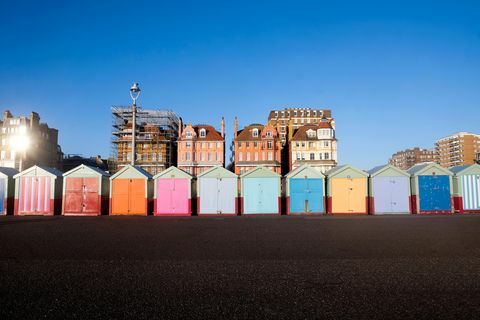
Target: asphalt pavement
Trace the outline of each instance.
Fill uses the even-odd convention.
[[[0,319],[172,319],[318,319],[478,319],[480,315],[480,215],[433,216],[291,217],[239,217],[221,218],[190,217],[184,218],[132,217],[0,217]]]

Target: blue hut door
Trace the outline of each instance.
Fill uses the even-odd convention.
[[[323,212],[323,179],[310,179],[306,177],[302,179],[298,178],[290,179],[290,213],[319,213]]]
[[[5,188],[6,186],[5,179],[0,179],[0,215],[4,214],[5,210]]]
[[[461,178],[462,183],[463,195],[463,206],[464,210],[480,210],[480,176],[476,175],[466,175]]]
[[[244,182],[244,213],[249,214],[249,213],[256,214],[265,214],[278,213],[278,192],[279,184],[278,178],[246,178]]]
[[[419,184],[420,208],[421,211],[447,211],[451,210],[451,202],[450,181],[449,176],[443,175],[435,176],[418,176]]]

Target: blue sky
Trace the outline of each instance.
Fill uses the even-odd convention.
[[[2,35],[0,54],[0,110],[9,109],[16,114],[26,114],[35,109],[50,126],[60,129],[60,143],[65,153],[108,156],[110,152],[110,106],[130,103],[128,90],[133,80],[138,81],[142,89],[139,106],[173,108],[186,122],[220,124],[221,115],[226,117],[228,138],[232,137],[233,117],[237,114],[241,126],[254,122],[265,122],[270,109],[289,106],[331,108],[336,119],[340,163],[350,163],[365,169],[385,162],[394,151],[412,146],[431,147],[436,139],[457,131],[480,131],[480,1],[150,1],[1,1],[0,28]]]

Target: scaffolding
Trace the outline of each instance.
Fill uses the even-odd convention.
[[[179,117],[171,110],[147,109],[137,108],[136,134],[137,140],[136,148],[137,158],[136,163],[151,173],[155,174],[164,170],[176,162],[176,142],[178,135],[178,127]],[[112,130],[111,157],[116,160],[119,167],[128,164],[131,151],[132,121],[132,107],[114,106],[111,108],[112,116]]]

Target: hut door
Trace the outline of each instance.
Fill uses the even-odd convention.
[[[172,178],[170,179],[157,179],[157,214],[174,214],[181,213],[183,214],[188,213],[188,179],[178,179]]]
[[[449,176],[443,175],[439,176],[435,175],[436,176],[419,176],[420,206],[420,210],[425,211],[447,211],[451,210],[450,183]]]
[[[145,191],[145,180],[141,179],[119,179],[113,179],[113,188],[112,193],[113,197],[112,214],[146,214],[147,212],[146,208]]]
[[[65,184],[66,182],[65,192],[66,190],[65,199],[65,212],[72,213],[81,213],[83,208],[82,204],[83,198],[83,178],[66,178]]]
[[[376,213],[405,213],[409,211],[409,189],[408,185],[409,181],[407,177],[398,176],[400,177],[382,177],[380,176],[373,179],[374,193],[374,208]]]
[[[461,180],[463,192],[463,208],[466,210],[480,210],[480,176],[476,175],[466,175],[461,177]]]
[[[145,184],[145,180],[141,179],[129,179],[129,193],[130,197],[129,206],[129,214],[136,214],[143,215],[147,213],[146,202]]]
[[[5,202],[6,198],[4,195],[6,194],[5,189],[6,182],[5,184],[6,179],[0,179],[0,214],[3,214],[5,211]]]
[[[323,179],[316,178],[314,179],[309,179],[305,178],[306,185],[305,198],[305,212],[310,213],[320,213],[324,211],[323,198]]]
[[[50,213],[50,190],[51,186],[50,181],[50,177],[42,176],[26,176],[21,178],[20,194],[19,205],[19,212],[26,214],[41,214]]]
[[[82,212],[87,213],[95,213],[100,212],[99,208],[100,208],[99,204],[98,187],[98,178],[83,178],[82,195]]]
[[[218,178],[217,181],[217,213],[224,214],[224,213],[231,214],[235,213],[235,183],[236,183],[235,179],[229,178]]]
[[[306,185],[307,181],[306,179],[292,178],[290,181],[290,213],[306,213],[308,199],[306,191],[308,186]]]

